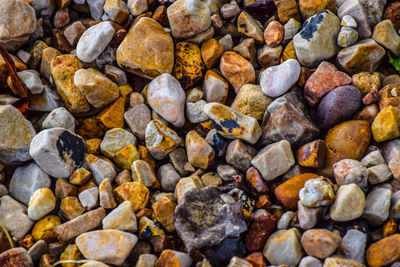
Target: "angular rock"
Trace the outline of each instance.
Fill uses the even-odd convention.
[[[85,162],[88,166],[97,184],[100,184],[104,179],[108,178],[113,181],[116,176],[116,173],[111,163],[103,159],[97,157],[93,155],[90,154],[86,156]]]
[[[348,27],[342,27],[338,35],[337,42],[337,44],[341,47],[345,48],[350,46],[357,42],[358,38],[358,33],[355,29]]]
[[[178,135],[176,132],[166,126],[165,124],[158,120],[153,120],[147,123],[145,141],[146,139],[146,146],[149,151],[154,158],[158,160],[165,158],[168,154],[174,150],[182,143],[182,139]]]
[[[359,34],[361,39],[363,39],[370,38],[372,33],[371,30],[368,20],[367,14],[365,10],[361,4],[361,1],[357,1],[347,0],[339,7],[337,14],[340,19],[342,19],[345,15],[349,15],[351,16],[356,20],[357,24],[357,30]]]
[[[257,150],[252,147],[248,145],[247,145],[238,139],[237,139],[233,141],[228,145],[227,150],[225,157],[227,163],[233,166],[242,171],[246,171],[250,167],[252,158],[257,154]]]
[[[82,138],[62,128],[53,128],[51,129],[47,129],[42,131],[33,138],[30,147],[30,154],[37,164],[48,174],[57,178],[68,178],[76,168],[82,164],[85,148],[84,143]]]
[[[207,169],[209,165],[213,163],[215,155],[215,150],[195,131],[190,131],[186,136],[185,140],[188,159],[193,166],[198,167],[203,169]]]
[[[193,103],[191,102],[186,103],[186,116],[191,123],[199,123],[208,120],[208,118],[204,111],[203,112],[204,106],[207,102],[203,100],[199,100]]]
[[[393,24],[390,20],[385,20],[380,22],[375,26],[372,38],[381,45],[387,49],[397,57],[400,55],[400,37],[396,31]]]
[[[30,143],[35,135],[35,131],[30,121],[24,118],[24,117],[20,111],[14,107],[10,105],[0,105],[0,157],[2,162],[9,164],[27,161],[27,160],[32,159],[28,152]]]
[[[27,213],[28,211],[28,216],[33,220],[38,220],[40,219],[49,213],[55,208],[56,202],[56,201],[55,197],[50,188],[40,188],[33,193],[30,199],[28,208]]]
[[[357,185],[364,191],[366,191],[368,183],[368,169],[365,167],[358,161],[350,159],[344,159],[337,162],[333,165],[333,172],[336,182],[339,186],[353,183]]]
[[[159,258],[156,262],[154,266],[159,267],[171,265],[178,264],[179,267],[190,267],[193,261],[190,255],[182,252],[167,249],[167,250],[162,251],[162,252]]]
[[[326,59],[328,59],[335,55],[337,51],[336,45],[336,41],[340,28],[340,20],[330,10],[325,10],[309,18],[303,25],[301,31],[294,36],[293,42],[297,57],[301,64],[307,67],[313,67]],[[325,46],[320,46],[322,42]]]
[[[121,185],[114,189],[114,194],[118,200],[122,202],[123,201],[128,200],[132,203],[133,207],[134,210],[137,211],[146,207],[148,202],[149,194],[149,190],[142,184],[138,182],[125,182],[125,183]]]
[[[300,200],[298,203],[298,215],[297,213],[300,228],[304,230],[310,229],[314,227],[318,222],[322,216],[323,209],[322,207],[312,208],[306,206],[300,203],[302,202]]]
[[[320,177],[319,178],[311,179],[306,181],[303,188],[299,192],[299,197],[302,204],[306,206],[311,207],[327,206],[333,201],[335,197],[333,189],[333,185],[328,178]]]
[[[31,257],[25,249],[26,248],[18,247],[17,248],[13,248],[6,251],[0,254],[0,265],[6,267],[10,266],[10,267],[14,266],[23,267],[33,267],[34,265]]]
[[[208,102],[217,102],[223,104],[225,104],[226,101],[228,96],[229,86],[228,82],[223,78],[215,72],[211,70],[208,70],[205,75],[205,77],[203,83],[203,88],[202,88],[205,96],[205,100]]]
[[[376,187],[369,192],[366,198],[365,205],[365,209],[363,215],[364,219],[365,217],[369,223],[373,225],[380,225],[385,222],[389,215],[389,210],[391,202],[391,190],[383,187]]]
[[[99,191],[97,187],[92,187],[90,188],[85,190],[80,193],[79,192],[78,198],[82,205],[86,210],[90,210],[98,206],[98,201]]]
[[[208,68],[212,68],[218,61],[223,52],[223,47],[216,39],[212,38],[210,38],[202,43],[201,48],[201,55],[205,65]]]
[[[61,127],[72,132],[75,132],[75,118],[70,114],[66,108],[62,107],[54,109],[51,113],[50,111],[50,113],[43,122],[42,124],[42,128],[45,129]]]
[[[138,239],[135,235],[117,230],[113,229],[107,230],[100,230],[89,232],[82,234],[77,237],[75,242],[79,249],[85,257],[89,259],[102,261],[108,263],[118,265],[122,264],[128,256],[131,251],[136,244]]]
[[[227,237],[232,236],[237,236],[241,233],[246,230],[246,226],[240,204],[235,202],[233,203],[227,203],[223,201],[217,188],[213,187],[207,187],[202,189],[192,189],[189,193],[184,195],[175,211],[175,226],[178,233],[184,242],[189,251],[195,248],[201,248],[218,244]],[[205,215],[200,217],[196,216],[200,212]]]
[[[137,232],[137,222],[135,214],[132,203],[129,201],[124,201],[118,206],[109,213],[102,221],[103,229],[115,229],[123,231],[128,231]]]
[[[119,66],[124,70],[135,74],[145,78],[151,79],[163,73],[171,73],[174,62],[174,45],[171,36],[165,31],[161,25],[154,20],[146,17],[138,19],[140,20],[132,26],[127,35],[118,48],[116,52],[116,60]]]
[[[238,32],[243,36],[249,38],[254,38],[257,43],[263,43],[264,41],[263,29],[258,21],[253,18],[250,14],[244,11],[242,11],[238,17],[237,20],[237,24]]]
[[[330,209],[330,216],[332,220],[343,222],[344,221],[349,221],[357,218],[361,216],[364,210],[365,206],[365,196],[361,189],[355,184],[350,184],[348,185],[342,185],[337,192],[336,198]]]
[[[266,45],[257,50],[257,60],[261,67],[266,68],[280,64],[279,63],[283,48],[282,45],[279,45],[273,48],[272,48],[267,45]]]
[[[364,233],[358,230],[354,229],[349,229],[346,233],[343,238],[343,245],[346,251],[345,256],[347,257],[346,258],[354,260],[359,262],[363,264],[365,263],[365,250],[367,242],[367,235]]]
[[[298,164],[304,167],[315,168],[319,168],[323,166],[324,164],[325,157],[326,153],[326,148],[325,141],[323,140],[318,139],[316,140],[308,143],[302,146],[298,149],[296,153],[296,157]]]
[[[132,180],[140,183],[147,187],[153,186],[155,182],[156,184],[157,179],[155,175],[154,171],[146,161],[142,160],[135,160],[131,166],[132,176]]]

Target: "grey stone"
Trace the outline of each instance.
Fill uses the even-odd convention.
[[[123,231],[128,231],[137,232],[137,221],[134,209],[132,203],[127,200],[120,204],[109,213],[102,221],[103,229],[115,229]]]
[[[135,266],[136,267],[154,267],[157,260],[157,257],[155,255],[149,254],[141,254]]]
[[[359,262],[363,264],[365,264],[365,250],[367,242],[367,235],[364,233],[355,229],[351,229],[346,232],[346,233],[343,238],[343,245],[345,249],[345,257]]]
[[[353,29],[357,28],[357,23],[353,17],[349,15],[344,15],[341,19],[341,26],[346,27],[355,28]]]
[[[357,30],[361,39],[365,39],[371,37],[372,34],[370,25],[369,25],[367,13],[366,13],[364,8],[361,4],[360,1],[348,0],[346,0],[339,8],[337,14],[340,19],[342,19],[345,15],[349,15],[351,16],[356,20],[357,24]]]
[[[286,43],[290,41],[301,28],[301,23],[296,20],[297,19],[291,18],[290,18],[288,22],[284,25],[284,35],[283,42]]]
[[[321,207],[317,207],[313,208],[305,206],[306,205],[301,204],[301,201],[298,201],[298,218],[299,224],[301,229],[306,230],[313,228],[317,223],[321,217],[322,215],[323,208]]]
[[[293,41],[297,57],[301,64],[307,67],[314,67],[326,59],[330,58],[336,54],[337,50],[336,42],[337,36],[340,30],[340,21],[338,17],[330,11],[325,10],[305,20],[307,21],[303,25],[302,30],[294,36]]]
[[[93,26],[89,28],[83,33],[78,42],[76,49],[76,53],[79,59],[84,62],[89,63],[93,61],[104,51],[114,35],[115,31],[110,22],[106,21],[107,22],[102,22]]]
[[[358,33],[355,29],[348,27],[342,27],[340,31],[337,39],[337,43],[339,46],[344,48],[353,45],[358,39]]]
[[[54,109],[46,118],[42,124],[42,128],[45,129],[61,127],[66,129],[72,132],[75,132],[75,119],[67,109],[63,107],[61,107]]]
[[[368,168],[369,167],[370,167],[385,163],[385,161],[380,151],[378,150],[377,150],[369,153],[360,160],[361,164]]]
[[[59,107],[63,106],[64,104],[61,99],[57,92],[48,86],[45,85],[43,88],[43,92],[40,94],[31,96],[31,110],[34,111],[46,112],[50,112]]]
[[[363,7],[367,15],[368,21],[371,27],[372,27],[377,24],[381,21],[384,8],[387,2],[387,0],[358,0]]]
[[[369,183],[374,184],[382,183],[383,182],[388,181],[391,177],[392,179],[392,173],[390,169],[387,164],[383,163],[369,168],[368,169],[369,176],[368,177]]]
[[[186,116],[188,120],[192,123],[199,123],[208,120],[208,116],[204,113],[203,109],[205,104],[207,104],[207,102],[203,100],[200,100],[192,104],[191,102],[186,103]]]
[[[393,218],[397,220],[400,219],[400,191],[396,191],[398,192],[393,193],[391,199],[391,205],[390,214],[390,218]]]
[[[157,176],[160,181],[162,191],[174,192],[176,185],[180,179],[181,177],[170,163],[169,163],[162,165],[158,170],[158,174]]]
[[[90,188],[85,190],[81,192],[78,196],[80,203],[81,201],[82,206],[86,208],[88,210],[90,210],[98,206],[98,199],[99,191],[97,187],[92,187]]]
[[[111,182],[114,180],[117,174],[113,167],[111,163],[105,160],[95,157],[91,156],[90,158],[86,157],[85,163],[87,163],[93,177],[94,177],[97,184],[101,184],[101,183],[104,179],[109,178]]]
[[[27,207],[7,195],[0,198],[0,220],[6,228],[14,238],[19,239],[23,238],[30,230],[34,223],[27,215]]]
[[[1,162],[8,164],[22,162],[32,159],[28,152],[30,143],[35,134],[35,131],[30,121],[27,120],[18,109],[10,105],[2,105],[0,108],[0,156]]]
[[[37,134],[32,140],[29,151],[31,156],[40,167],[48,174],[57,178],[68,178],[76,168],[82,164],[84,155],[85,147],[83,139],[79,136],[63,128],[53,128],[44,130]]]
[[[32,162],[30,164],[17,168],[14,173],[11,179],[9,189],[10,195],[26,205],[28,205],[30,198],[34,192],[38,189],[43,188],[49,188],[51,184],[51,181],[48,175],[36,164]]]
[[[237,170],[233,167],[230,165],[226,165],[220,164],[222,165],[218,165],[217,170],[218,176],[222,178],[223,180],[227,182],[232,181],[234,176],[239,174]]]
[[[137,143],[136,137],[131,133],[121,128],[114,128],[106,132],[100,145],[101,152],[106,156],[111,159],[113,159],[115,153],[122,149],[124,147],[131,144],[131,145],[136,146],[136,141]]]
[[[106,0],[86,0],[88,6],[90,10],[91,16],[94,20],[100,20],[102,17],[104,11],[103,8],[105,1]]]
[[[253,157],[257,154],[257,150],[254,148],[246,144],[238,139],[237,139],[233,141],[228,145],[228,146],[225,158],[227,163],[235,167],[244,172],[251,166],[251,161]]]
[[[322,264],[320,260],[312,256],[307,256],[303,258],[302,259],[299,264],[299,267],[322,267]]]
[[[386,221],[389,215],[389,211],[391,202],[391,191],[392,190],[380,187],[376,187],[367,195],[366,199],[365,210],[364,209],[363,217],[367,219],[370,224],[374,225],[379,225]]]
[[[29,248],[28,253],[30,255],[33,262],[37,262],[41,259],[42,255],[47,254],[49,253],[49,249],[45,241],[43,240],[39,240]]]
[[[178,148],[168,154],[170,163],[174,166],[175,170],[183,177],[187,175],[188,173],[185,169],[184,167],[185,165],[188,161],[185,149],[183,148]]]
[[[18,76],[25,84],[32,94],[38,94],[42,93],[43,89],[43,84],[40,78],[40,76],[38,72],[33,70],[23,70],[25,71],[18,72]]]
[[[199,189],[192,189],[182,197],[179,204],[175,210],[175,226],[178,233],[184,242],[189,251],[195,248],[199,249],[208,246],[217,245],[227,237],[238,236],[247,229],[242,210],[242,206],[239,202],[229,203],[225,203],[221,197],[219,191],[216,187],[207,187]],[[199,212],[204,215],[198,216]]]
[[[350,159],[344,159],[337,162],[333,165],[333,173],[335,177],[336,182],[339,186],[347,184],[355,183],[365,192],[367,188],[368,182],[368,169],[364,166],[358,161]]]
[[[278,230],[287,229],[289,226],[291,222],[295,215],[295,213],[291,211],[287,211],[282,215],[277,224],[277,228]]]
[[[151,113],[149,108],[144,104],[139,104],[134,106],[124,113],[124,118],[126,123],[127,123],[133,134],[141,140],[144,140],[145,136],[145,133],[147,125],[151,120]]]

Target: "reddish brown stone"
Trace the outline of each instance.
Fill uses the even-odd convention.
[[[61,28],[65,26],[69,23],[70,19],[69,13],[69,9],[67,8],[62,8],[55,13],[54,18],[54,27],[57,28]]]
[[[390,19],[397,31],[398,30],[400,29],[400,1],[396,1],[387,5],[385,11],[384,10],[384,15],[382,20],[386,19]]]
[[[263,248],[268,237],[272,234],[276,227],[277,223],[277,219],[272,215],[268,215],[266,216],[262,216],[258,217],[253,221],[245,238],[246,248],[250,251],[259,251]]]
[[[304,167],[315,168],[319,168],[323,166],[324,164],[325,157],[326,153],[326,149],[325,142],[324,140],[319,139],[314,141],[313,141],[306,144],[302,146],[297,150],[296,157],[299,164],[300,165]]]
[[[345,73],[337,70],[335,66],[328,62],[325,61],[320,64],[316,70],[310,77],[305,84],[304,91],[304,96],[307,103],[312,106],[316,105],[322,97],[335,88],[340,86],[347,85],[351,83],[351,77]]]
[[[8,250],[0,254],[0,266],[5,267],[32,267],[34,266],[30,257],[26,250],[23,248],[15,248]]]
[[[284,28],[282,24],[277,21],[271,21],[273,22],[269,23],[264,32],[264,38],[266,43],[271,47],[275,47],[281,43],[283,39],[284,35]]]
[[[257,169],[253,168],[255,167],[251,167],[247,170],[246,175],[246,181],[248,185],[258,193],[266,193],[268,192],[268,188]]]
[[[379,91],[375,89],[371,91],[368,94],[363,97],[362,101],[364,104],[365,105],[369,105],[373,103],[378,102],[380,100],[380,96],[378,92]]]
[[[158,6],[156,10],[155,10],[153,15],[152,18],[162,25],[164,28],[169,27],[169,23],[167,15],[167,10],[166,6],[160,5],[162,6]]]
[[[150,242],[153,246],[154,252],[158,253],[164,251],[162,250],[170,249],[175,250],[177,246],[176,241],[173,236],[169,236],[163,235],[161,236],[155,236],[151,237]]]
[[[24,248],[28,250],[30,249],[35,242],[33,236],[29,234],[28,234],[17,242],[19,246]]]
[[[126,30],[122,29],[118,31],[117,31],[114,35],[109,45],[113,48],[117,48],[121,43],[123,41],[127,34]]]
[[[253,253],[252,253],[245,258],[243,259],[245,260],[253,265],[253,267],[267,267],[266,262],[263,256],[262,252],[255,252]]]
[[[63,31],[59,29],[53,29],[52,32],[52,39],[54,48],[64,53],[69,53],[74,49],[69,43],[65,37]]]
[[[269,195],[262,195],[258,196],[258,197],[256,201],[256,208],[260,208],[268,206],[272,204],[271,200],[270,199]]]
[[[82,23],[81,21],[76,21],[65,29],[64,32],[64,36],[71,46],[76,46],[81,36],[84,32],[86,29],[86,28]]]
[[[55,194],[56,198],[61,199],[62,199],[68,196],[77,196],[77,190],[76,186],[72,185],[73,184],[68,183],[66,179],[64,179],[58,178],[55,187]]]
[[[137,220],[141,220],[139,219],[144,216],[150,218],[152,214],[152,210],[148,208],[145,208],[136,213],[136,216]]]

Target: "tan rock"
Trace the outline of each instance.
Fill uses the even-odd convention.
[[[264,38],[263,29],[259,22],[253,18],[250,14],[244,11],[242,11],[239,16],[237,20],[237,25],[238,31],[242,36],[255,39],[257,43],[262,43],[264,42]]]
[[[171,232],[175,230],[174,212],[177,205],[173,202],[167,197],[164,197],[158,201],[153,204],[152,207],[153,211],[152,216],[153,219],[158,221],[167,231]]]
[[[58,93],[59,93],[67,108],[71,113],[77,114],[86,112],[90,110],[90,106],[83,95],[75,85],[74,82],[74,75],[78,70],[82,68],[82,64],[76,55],[66,54],[68,55],[61,55],[54,58],[51,62],[51,74],[53,78]]]
[[[85,97],[88,102],[96,108],[101,108],[113,102],[118,98],[119,94],[119,90],[118,85],[113,82],[105,76],[100,72],[92,68],[87,69],[81,69],[76,72],[74,76],[74,83],[75,85]]]
[[[203,169],[207,169],[213,162],[215,156],[215,152],[213,148],[209,145],[205,139],[200,136],[197,132],[192,130],[186,136],[186,146],[188,158],[189,162],[196,167],[202,168]]]
[[[126,4],[123,0],[105,0],[104,7],[103,6],[104,11],[110,19],[116,22],[117,23],[121,24],[128,18],[129,14],[130,14]]]
[[[217,63],[223,52],[223,47],[216,39],[212,38],[210,38],[202,43],[201,48],[201,55],[204,62],[207,68],[211,68]]]
[[[171,73],[174,62],[174,47],[172,38],[164,29],[161,25],[154,20],[146,17],[141,17],[137,23],[132,26],[127,35],[116,51],[116,58],[118,65],[126,71],[130,72],[143,77],[151,79],[163,73]]]
[[[307,254],[321,259],[328,257],[333,254],[342,242],[342,238],[338,235],[328,230],[324,229],[310,229],[303,233],[301,240],[302,245]]]
[[[205,77],[203,83],[203,89],[205,97],[206,102],[217,102],[222,104],[226,104],[225,103],[227,99],[229,89],[229,85],[227,81],[222,77],[215,72],[211,70],[208,70],[205,75]]]
[[[51,74],[51,62],[54,57],[61,55],[61,52],[56,49],[52,47],[48,47],[43,50],[42,51],[41,60],[41,64],[40,69],[41,75],[48,79],[50,78]]]

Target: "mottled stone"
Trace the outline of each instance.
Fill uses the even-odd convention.
[[[176,132],[166,126],[165,124],[158,120],[152,120],[147,124],[146,131],[146,146],[149,151],[154,158],[159,160],[165,158],[169,153],[175,149],[181,144],[182,140]]]
[[[244,115],[252,117],[258,120],[261,120],[266,109],[268,105],[272,102],[270,98],[265,95],[262,91],[260,86],[247,84],[241,87],[234,100],[230,107]]]
[[[328,179],[324,177],[319,177],[314,179],[310,179],[306,181],[303,188],[299,192],[299,197],[302,204],[308,207],[313,207],[326,206],[330,205],[333,201],[335,197],[334,191],[333,190],[333,186],[332,182]]]
[[[249,38],[254,38],[257,43],[263,43],[264,41],[263,29],[259,22],[253,18],[250,14],[244,11],[242,11],[238,17],[237,20],[237,24],[238,32],[243,36]]]
[[[136,140],[135,136],[131,133],[123,129],[119,128],[115,128],[106,132],[102,141],[100,145],[101,152],[106,156],[110,158],[114,157],[115,153],[122,149],[124,147],[130,144],[134,146],[136,145]]]
[[[162,252],[160,256],[156,262],[154,266],[157,267],[161,267],[165,266],[174,265],[181,267],[190,267],[193,261],[189,254],[188,254],[181,252],[168,249],[163,251]]]
[[[387,265],[398,260],[400,257],[400,234],[396,234],[388,237],[384,238],[379,241],[374,243],[367,249],[366,254],[366,258],[368,266],[375,267]]]
[[[309,17],[314,15],[326,9],[327,9],[335,13],[337,12],[337,7],[335,1],[336,0],[322,0],[318,1],[308,0],[300,0],[299,2],[299,6],[300,12],[302,16],[304,19],[308,19]]]
[[[368,182],[368,169],[365,167],[358,161],[350,159],[343,159],[333,164],[333,173],[335,177],[336,182],[339,186],[353,183],[359,186],[364,192],[367,188]]]
[[[146,186],[147,187],[152,187],[157,180],[154,171],[146,161],[141,160],[137,160],[135,161],[134,161],[131,167],[132,175],[132,180],[136,182],[138,182]]]
[[[305,251],[308,255],[316,257],[320,259],[326,258],[332,255],[342,243],[342,238],[338,235],[328,230],[324,229],[312,229],[304,232],[301,238],[301,243]]]
[[[17,248],[13,248],[6,251],[0,254],[0,265],[2,266],[9,267],[7,266],[14,267],[21,267],[33,267],[34,265],[31,257],[25,249],[26,248],[18,247]]]
[[[123,184],[114,189],[114,194],[119,201],[123,201],[128,200],[132,203],[133,207],[134,210],[137,211],[146,207],[148,202],[149,194],[149,190],[142,184],[138,182],[127,182]]]
[[[38,220],[40,219],[49,213],[55,208],[56,202],[56,201],[55,197],[50,188],[40,188],[33,193],[30,199],[28,208],[27,213],[28,211],[28,216],[33,220]]]
[[[323,166],[324,164],[326,149],[325,141],[323,140],[318,139],[318,140],[313,141],[306,144],[302,146],[297,150],[296,155],[297,160],[299,165],[303,166],[304,167],[315,168],[319,168]]]
[[[132,203],[128,200],[124,201],[118,206],[111,211],[102,221],[103,229],[115,229],[123,231],[128,231],[137,232],[137,222],[135,214]]]

